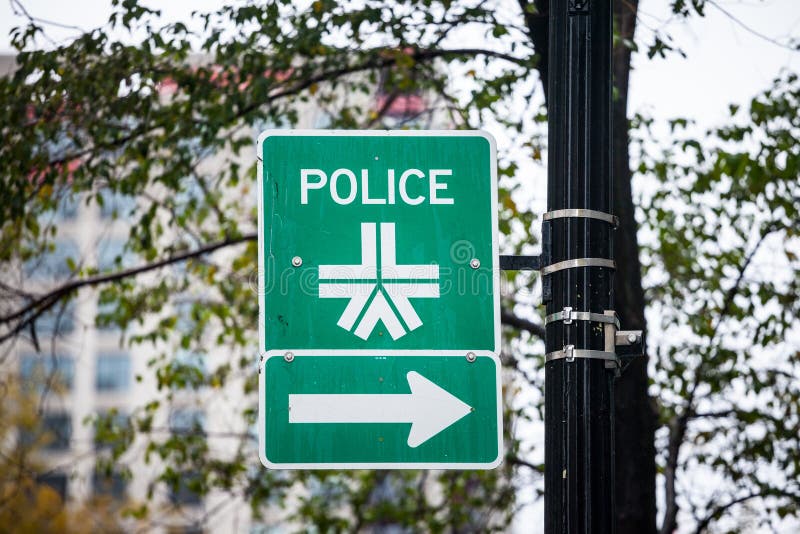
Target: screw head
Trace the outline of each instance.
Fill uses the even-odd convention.
[[[477,357],[475,353],[473,352],[468,352],[466,355],[466,357],[467,361],[471,363],[476,361]]]
[[[299,256],[294,256],[291,261],[293,266],[296,267],[298,267],[302,265],[303,261],[301,257]]]
[[[286,352],[284,356],[284,360],[287,362],[291,362],[293,361],[295,356],[294,355],[292,352]]]
[[[629,343],[635,343],[637,340],[637,335],[632,333],[630,334],[628,334],[627,339]]]
[[[476,269],[477,269],[480,267],[481,263],[479,259],[475,258],[474,258],[470,260],[470,264],[471,268]]]

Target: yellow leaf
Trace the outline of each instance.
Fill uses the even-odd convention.
[[[53,191],[53,187],[49,184],[44,184],[41,188],[38,193],[38,195],[40,199],[44,199],[48,198],[52,195]]]
[[[212,284],[214,281],[214,275],[215,275],[217,271],[217,266],[213,265],[209,267],[206,279],[209,284]]]

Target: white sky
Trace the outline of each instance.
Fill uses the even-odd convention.
[[[668,26],[671,34],[687,54],[686,60],[675,54],[668,55],[668,59],[648,60],[644,54],[638,55],[634,62],[635,69],[632,75],[630,97],[631,111],[643,110],[658,118],[681,116],[696,119],[699,124],[711,126],[725,118],[729,103],[746,104],[751,97],[767,87],[782,68],[800,71],[800,51],[788,50],[755,35],[729,18],[713,5],[707,5],[705,19],[694,19],[688,23],[673,23]],[[785,43],[791,34],[800,39],[800,0],[718,0],[717,4],[755,31]],[[658,27],[669,17],[668,0],[642,0],[640,7],[640,37],[651,33],[646,27]]]
[[[790,36],[800,37],[800,0],[716,0],[716,4],[707,5],[705,18],[692,18],[690,22],[670,21],[669,0],[641,0],[637,37],[650,40],[653,28],[661,28],[671,35],[687,55],[685,59],[677,54],[671,54],[665,59],[648,60],[644,54],[635,55],[630,92],[630,112],[641,111],[658,120],[680,117],[693,118],[702,129],[725,122],[729,103],[746,104],[751,97],[768,87],[772,79],[783,69],[800,72],[800,52],[783,48],[754,33],[758,33],[785,43]],[[87,29],[99,26],[106,22],[111,11],[110,0],[49,1],[45,0],[23,0],[23,4],[33,16]],[[223,4],[220,0],[171,0],[167,2],[150,2],[159,5],[166,20],[186,20],[192,10],[211,11]],[[24,20],[14,15],[10,2],[0,0],[0,53],[11,51],[9,31]],[[541,525],[541,503],[526,510],[515,530],[530,530],[530,525]],[[54,29],[51,34],[63,38],[75,32]],[[722,9],[746,25],[746,29],[726,15]]]

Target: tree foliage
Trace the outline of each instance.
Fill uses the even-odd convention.
[[[730,106],[730,124],[706,132],[702,139],[688,133],[686,119],[674,120],[672,145],[663,153],[643,155],[639,171],[657,179],[657,189],[643,208],[653,236],[644,250],[651,282],[648,295],[664,336],[657,344],[654,396],[659,400],[661,427],[659,465],[665,470],[667,502],[665,532],[675,528],[679,506],[692,514],[699,531],[729,512],[728,508],[754,501],[757,521],[769,523],[772,517],[797,514],[800,503],[800,458],[797,454],[800,436],[800,357],[796,337],[799,289],[800,165],[800,83],[796,74],[785,73],[766,91],[754,98],[746,109]],[[698,492],[680,494],[679,487],[703,473],[712,483]]]
[[[37,455],[55,439],[52,433],[43,427],[38,407],[41,396],[27,384],[21,383],[12,375],[3,380],[3,402],[0,406],[0,442],[6,444],[0,456],[0,523],[5,531],[24,533],[75,533],[100,531],[109,532],[120,532],[122,528],[118,510],[108,499],[102,499],[69,508],[65,505],[54,483],[48,476],[52,474],[52,469],[41,461]]]

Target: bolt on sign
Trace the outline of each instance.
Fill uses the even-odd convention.
[[[495,144],[490,135],[477,131],[357,131],[273,130],[259,136],[259,231],[260,455],[263,464],[272,468],[493,468],[502,456],[499,348],[499,270]]]

